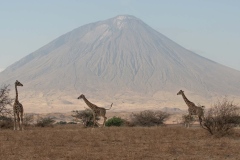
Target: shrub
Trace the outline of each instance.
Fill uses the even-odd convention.
[[[53,118],[49,117],[45,118],[39,118],[37,121],[36,126],[39,127],[53,127],[53,124],[55,121]]]
[[[115,117],[115,116],[111,118],[106,121],[105,125],[109,127],[110,126],[122,126],[124,124],[124,120],[122,118],[118,117]]]
[[[165,120],[168,118],[169,118],[170,114],[166,113],[167,112],[157,111],[156,111],[147,110],[143,111],[139,113],[134,114],[134,112],[131,116],[131,120],[133,125],[142,126],[156,126],[163,125]]]
[[[60,121],[55,124],[57,124],[64,125],[68,123],[65,121]]]
[[[185,127],[189,127],[194,121],[194,117],[192,115],[186,114],[188,115],[182,115],[182,123],[183,123]]]
[[[73,121],[66,123],[68,124],[78,124],[75,122],[71,122]]]
[[[23,119],[23,125],[25,126],[29,126],[33,124],[34,116],[30,114],[24,114]]]
[[[8,89],[9,85],[5,85],[1,87],[0,90],[0,115],[3,116],[7,116],[12,115],[12,110],[6,107],[9,105],[11,106],[12,101],[13,103],[13,98],[12,100],[9,96],[10,89],[9,88]]]
[[[4,116],[0,116],[0,128],[4,129],[8,129],[13,128],[13,119],[9,117]]]
[[[218,102],[214,104],[212,108],[205,114],[205,117],[202,124],[202,128],[206,130],[212,135],[220,136],[220,137],[228,134],[232,132],[229,132],[235,127],[240,124],[239,115],[239,107],[236,105],[231,101],[228,101],[225,97],[222,101],[218,100]]]
[[[93,111],[90,109],[86,109],[81,111],[75,110],[77,111],[72,111],[73,115],[71,116],[76,118],[76,122],[78,120],[80,120],[85,127],[89,127],[93,126],[94,122],[93,124]],[[100,120],[100,118],[98,117],[96,117],[96,121]]]

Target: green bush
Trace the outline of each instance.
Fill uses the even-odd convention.
[[[106,121],[105,126],[109,126],[107,127],[112,126],[122,126],[124,124],[124,120],[122,118],[118,117],[115,117],[115,116],[111,118]]]

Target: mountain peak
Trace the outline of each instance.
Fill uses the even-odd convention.
[[[124,20],[131,19],[137,19],[137,18],[131,15],[119,15],[114,18],[114,19],[122,21]]]
[[[111,19],[110,19],[114,26],[119,29],[122,29],[128,26],[132,23],[139,21],[139,22],[142,21],[137,18],[131,15],[119,15],[115,17]]]

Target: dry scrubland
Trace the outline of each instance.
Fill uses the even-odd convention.
[[[5,160],[10,159],[45,159],[43,160],[52,159],[82,159],[87,160],[100,159],[98,160],[107,159],[145,159],[170,159],[181,160],[192,159],[196,160],[209,159],[213,160],[228,159],[240,159],[239,151],[240,149],[240,130],[236,129],[235,134],[231,136],[222,138],[217,138],[210,136],[205,130],[198,128],[192,128],[188,129],[181,127],[172,127],[168,126],[164,127],[124,127],[88,128],[83,128],[78,125],[65,125],[52,128],[27,128],[23,131],[1,130],[0,133],[0,158]]]

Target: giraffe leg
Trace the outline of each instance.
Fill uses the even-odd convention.
[[[16,130],[16,113],[14,111],[14,126],[13,130]]]
[[[17,130],[20,130],[20,117],[18,112],[17,115]]]
[[[23,112],[21,112],[20,115],[21,126],[21,130],[24,130],[23,125]]]
[[[201,127],[202,125],[202,118],[203,117],[199,116],[199,120]]]
[[[104,121],[102,127],[105,127],[105,124],[107,117],[104,116],[103,119],[104,117]]]
[[[96,124],[95,113],[93,113],[93,128],[94,128]]]

